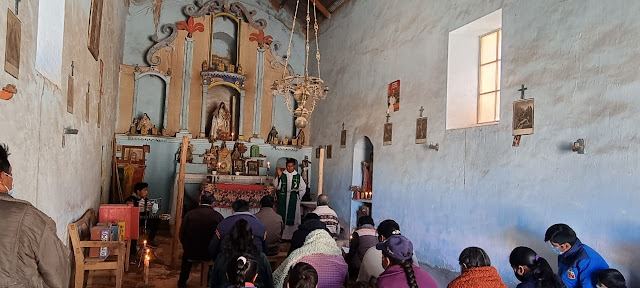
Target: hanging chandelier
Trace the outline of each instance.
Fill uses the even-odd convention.
[[[289,61],[291,54],[292,43],[300,1],[301,0],[297,0],[293,21],[290,38],[288,46],[282,79],[275,81],[272,86],[275,95],[279,94],[284,98],[288,109],[296,118],[295,123],[296,127],[300,129],[305,128],[308,124],[308,120],[316,105],[317,100],[325,99],[329,89],[320,77],[320,54],[318,40],[318,24],[316,14],[316,7],[315,0],[313,0],[314,22],[313,26],[315,34],[317,69],[317,77],[309,75],[309,53],[310,49],[309,38],[310,14],[310,0],[307,1],[305,47],[306,51],[305,62],[305,70],[304,75],[290,75],[288,68]],[[293,98],[298,108],[294,108]]]

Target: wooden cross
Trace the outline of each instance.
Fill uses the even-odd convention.
[[[15,3],[15,14],[18,15],[19,11],[19,2],[21,2],[21,0],[16,0]]]
[[[390,114],[388,112],[386,118],[387,118],[386,123],[389,123]]]
[[[525,91],[529,89],[524,87],[526,86],[523,83],[520,90],[519,88],[518,91],[522,92],[521,93],[521,99],[525,99]]]
[[[71,68],[72,68],[71,75],[73,78],[74,74],[74,70],[75,64],[74,66],[74,61],[72,61]]]
[[[422,118],[423,117],[423,113],[424,109],[422,105],[419,111],[420,111],[420,117]]]

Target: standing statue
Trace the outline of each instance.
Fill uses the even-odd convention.
[[[301,129],[299,129],[299,132],[297,136],[298,145],[301,146],[305,146],[305,132]]]
[[[309,161],[308,156],[305,156],[304,160],[301,162],[300,167],[301,169],[302,167],[302,179],[306,182],[304,183],[309,183],[308,178],[308,172],[311,161]]]
[[[224,102],[221,102],[217,111],[212,118],[212,123],[210,133],[210,141],[221,140],[229,140],[230,133],[231,115]]]
[[[133,119],[132,123],[130,127],[129,133],[130,135],[134,135],[137,134],[137,128],[139,121],[138,119]]]
[[[373,164],[373,154],[372,152],[370,162],[365,161],[362,163],[363,175],[362,191],[365,192],[372,192],[372,186]]]
[[[273,142],[276,141],[277,141],[278,131],[277,131],[275,126],[272,126],[271,132],[270,130],[267,140],[267,143],[272,144],[278,144]]]
[[[142,118],[139,122],[137,128],[137,130],[140,130],[140,134],[143,135],[148,135],[153,127],[153,125],[147,113],[144,113],[143,117]]]

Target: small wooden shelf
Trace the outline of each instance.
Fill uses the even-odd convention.
[[[364,203],[370,203],[370,204],[372,203],[372,199],[352,199],[352,201],[354,201]]]

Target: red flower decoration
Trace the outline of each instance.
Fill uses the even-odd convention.
[[[177,29],[180,30],[186,30],[188,33],[187,37],[192,39],[192,34],[195,32],[204,32],[204,26],[203,24],[198,22],[196,23],[193,17],[191,17],[186,21],[179,21],[177,24]]]
[[[271,45],[273,41],[273,37],[269,35],[265,36],[264,34],[264,30],[258,30],[260,31],[256,33],[252,33],[248,39],[252,42],[257,42],[260,48],[263,49],[265,45]]]

